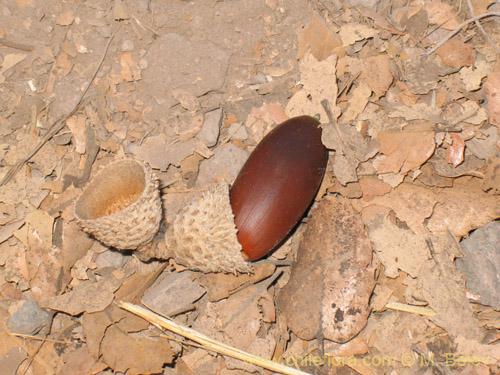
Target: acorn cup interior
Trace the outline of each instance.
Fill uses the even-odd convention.
[[[82,220],[92,220],[118,212],[124,209],[136,201],[140,196],[144,190],[146,185],[146,178],[143,166],[135,161],[125,160],[115,164],[113,167],[103,173],[99,173],[91,182],[87,187],[75,207],[75,212]]]

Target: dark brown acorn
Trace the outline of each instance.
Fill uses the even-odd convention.
[[[300,116],[289,119],[277,126],[259,143],[244,165],[230,190],[230,201],[234,216],[238,241],[242,246],[243,252],[248,260],[256,260],[266,255],[281,243],[302,217],[314,198],[319,188],[327,165],[328,153],[321,141],[321,129],[317,120],[309,116]]]
[[[253,271],[250,261],[261,258],[279,245],[302,217],[314,198],[321,183],[327,163],[328,153],[321,141],[321,131],[318,120],[308,116],[301,116],[290,119],[279,125],[260,142],[243,167],[230,190],[227,182],[222,182],[209,188],[200,198],[193,201],[178,214],[169,227],[165,237],[165,248],[147,249],[143,252],[150,257],[162,259],[173,258],[178,263],[190,269],[205,272],[241,273]]]

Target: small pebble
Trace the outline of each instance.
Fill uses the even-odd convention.
[[[206,112],[203,126],[201,130],[197,135],[196,138],[200,140],[208,147],[214,146],[217,142],[219,136],[220,124],[222,117],[222,107],[215,110],[207,113]]]
[[[135,46],[133,41],[131,40],[125,40],[122,44],[121,48],[122,52],[129,52],[134,50]]]

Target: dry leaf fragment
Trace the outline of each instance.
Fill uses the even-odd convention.
[[[101,372],[108,368],[108,365],[102,362],[91,355],[89,351],[87,346],[83,346],[75,350],[65,353],[62,357],[64,364],[58,374],[61,375],[83,375],[96,374]]]
[[[75,151],[80,154],[85,154],[86,148],[86,132],[87,128],[86,123],[86,116],[81,113],[80,114],[76,114],[66,120],[66,124],[71,131],[73,136],[73,138],[75,145]]]
[[[418,278],[422,284],[422,291],[425,299],[437,315],[429,318],[437,325],[445,329],[450,335],[455,336],[461,335],[469,339],[481,341],[483,336],[479,328],[479,322],[473,315],[473,310],[467,298],[465,290],[465,281],[453,262],[454,258],[460,255],[461,251],[454,237],[448,231],[447,235],[431,236],[433,256],[432,259],[428,260],[420,273]]]
[[[388,193],[392,190],[392,187],[388,184],[374,176],[372,177],[367,176],[360,179],[360,186],[363,193],[363,199],[369,201],[375,196],[380,196],[384,195]]]
[[[490,73],[491,69],[491,65],[483,60],[479,60],[472,66],[465,66],[461,68],[459,72],[461,80],[464,84],[467,91],[473,91],[478,90],[481,86],[482,80]]]
[[[342,26],[340,30],[340,36],[342,40],[343,46],[348,46],[354,44],[355,42],[374,37],[378,32],[377,30],[373,29],[366,25],[351,22]]]
[[[426,5],[425,8],[428,14],[430,24],[438,24],[442,29],[447,30],[454,30],[459,24],[453,9],[451,5],[440,1],[435,1]]]
[[[386,93],[393,81],[393,76],[390,67],[390,57],[386,54],[382,54],[380,55],[366,58],[364,64],[364,68],[360,77],[359,80],[368,84],[369,87],[375,94],[374,100],[377,100]]]
[[[132,145],[132,152],[141,159],[149,163],[154,168],[162,170],[165,170],[172,164],[179,167],[182,160],[183,160],[194,152],[195,147],[200,147],[202,146],[197,144],[202,142],[191,139],[185,142],[169,142],[168,138],[163,134],[159,134],[158,136],[148,137],[141,146]],[[198,151],[203,152],[203,148]]]
[[[385,267],[385,274],[389,277],[394,278],[399,275],[399,269],[414,277],[418,275],[425,262],[430,256],[428,248],[425,241],[426,236],[416,234],[403,223],[397,223],[397,219],[391,219],[389,209],[384,209],[380,206],[369,206],[363,209],[363,219],[368,229],[369,236],[374,248],[375,253]]]
[[[493,72],[488,75],[488,78],[484,86],[486,91],[487,106],[489,113],[489,118],[490,122],[500,128],[500,72]]]
[[[400,132],[382,132],[377,135],[377,139],[380,143],[380,152],[387,156],[377,167],[377,173],[381,174],[386,173],[399,173],[403,174],[408,172],[413,169],[418,168],[430,158],[434,152],[435,148],[434,132],[414,132],[410,133]]]
[[[123,79],[128,82],[136,81],[141,79],[141,70],[137,62],[133,61],[131,52],[127,51],[122,53],[120,57],[120,63],[121,69],[120,74]]]
[[[338,35],[333,33],[330,29],[316,13],[313,13],[311,20],[307,26],[298,32],[298,46],[297,59],[299,60],[303,58],[309,48],[312,55],[319,61],[323,60],[334,53],[336,49],[342,46],[342,43]]]
[[[368,99],[371,95],[372,92],[369,86],[366,83],[362,82],[354,89],[352,95],[349,99],[349,106],[345,112],[342,115],[339,121],[343,123],[349,123],[357,118],[358,115],[363,112],[364,109],[368,103]]]
[[[174,354],[167,340],[149,337],[138,334],[134,335],[130,334],[126,334],[114,325],[107,329],[101,345],[102,357],[105,363],[116,372],[126,373],[131,375],[161,373],[165,363],[172,363]]]
[[[455,168],[459,165],[464,161],[465,147],[465,140],[459,135],[461,134],[453,133],[451,135],[452,143],[447,150],[447,162],[452,164]]]
[[[290,279],[279,295],[277,303],[278,309],[285,317],[289,328],[302,340],[311,340],[319,335],[334,342],[346,342],[358,334],[365,325],[369,314],[368,304],[374,285],[374,271],[371,265],[371,247],[370,242],[364,233],[364,227],[360,217],[354,211],[348,200],[328,197],[318,204],[311,212],[309,221],[298,251],[298,258],[292,269]]]
[[[436,54],[441,57],[443,63],[450,66],[454,68],[461,68],[467,66],[473,66],[476,58],[476,53],[472,45],[463,42],[457,39],[451,39],[442,46],[436,50]]]
[[[336,119],[340,113],[335,105],[337,97],[336,71],[337,55],[332,55],[322,61],[317,61],[312,54],[308,53],[304,57],[299,64],[303,88],[292,96],[287,105],[285,112],[290,117],[305,115],[320,114],[320,122],[328,122],[328,117],[320,101],[327,100]]]
[[[110,272],[104,274],[101,279],[95,282],[91,281],[86,281],[74,288],[73,290],[57,296],[43,299],[42,303],[43,307],[58,311],[62,311],[71,315],[77,315],[83,312],[96,312],[104,310],[114,300],[114,293],[121,285],[126,277],[117,278]]]

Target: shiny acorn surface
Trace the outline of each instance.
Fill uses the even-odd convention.
[[[319,188],[326,168],[328,153],[321,141],[321,129],[317,120],[308,116],[300,116],[289,119],[277,126],[261,141],[243,166],[230,191],[230,199],[235,219],[238,239],[248,260],[255,260],[264,256],[281,243],[302,217],[314,198]]]

